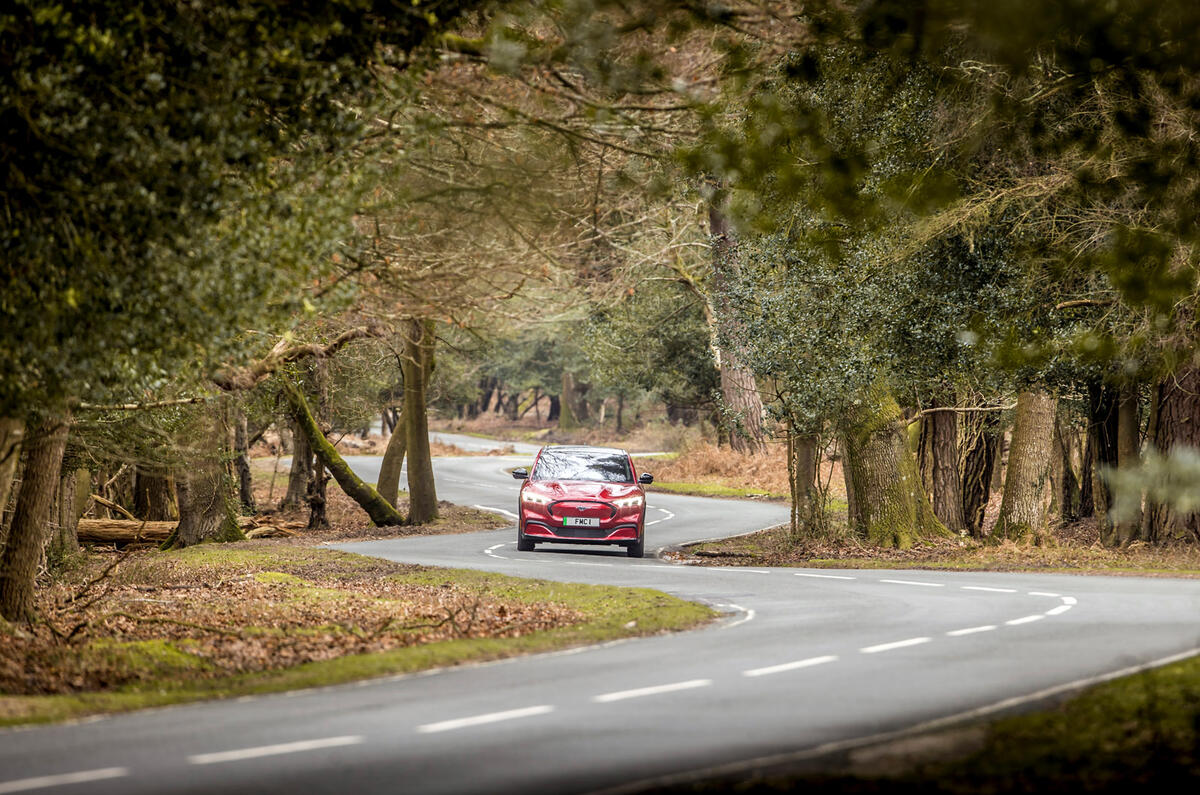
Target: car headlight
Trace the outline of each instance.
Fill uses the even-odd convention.
[[[548,504],[549,499],[538,494],[526,491],[522,493],[521,498],[523,502],[540,505]]]
[[[644,498],[639,495],[628,498],[622,499],[615,501],[616,506],[621,508],[640,507],[644,504]]]

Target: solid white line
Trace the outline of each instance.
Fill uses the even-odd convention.
[[[725,625],[720,628],[725,629],[729,629],[735,627],[753,620],[756,615],[756,611],[752,609],[748,609],[735,604],[729,604],[728,607],[746,613],[743,617],[731,623]]]
[[[743,671],[743,676],[750,677],[756,677],[800,669],[835,661],[839,658],[832,655],[828,655],[760,668]]]
[[[1069,605],[1076,605],[1077,601],[1074,597],[1066,596],[1061,597],[1064,604]]]
[[[982,625],[953,631],[949,631],[945,633],[947,636],[956,637],[994,630],[998,627],[995,625]]]
[[[931,637],[917,637],[899,641],[860,648],[860,652],[869,654],[883,652],[895,649],[918,645],[926,643],[930,641]]]
[[[962,590],[968,590],[989,592],[1008,593],[1013,593],[1017,592],[1016,589],[976,586],[962,586]]]
[[[665,509],[655,507],[655,510],[658,510],[667,515],[656,520],[646,523],[646,527],[652,525],[674,518],[675,514]]]
[[[1011,620],[1004,622],[1008,625],[1012,626],[1035,622],[1043,619],[1046,616],[1043,614],[1036,615],[1033,615]]]
[[[1036,592],[1028,592],[1028,595],[1035,596],[1051,597],[1056,598],[1060,597],[1060,595],[1056,593],[1042,592]]]
[[[515,519],[519,518],[517,514],[507,510],[476,504],[476,505],[471,506],[480,510],[501,514],[510,518]]]
[[[794,576],[829,579],[846,580],[853,580],[857,578],[856,577],[836,575],[830,575],[809,573],[793,572]]]
[[[770,574],[770,571],[759,570],[737,567],[712,567],[713,569],[727,571],[742,573],[763,574]]]
[[[895,580],[889,579],[883,579],[878,582],[887,583],[931,587],[944,587],[944,584],[918,581]]]
[[[614,564],[606,563],[582,562],[569,561],[565,561],[566,565],[587,566],[591,566],[610,567]]]
[[[1045,614],[1049,616],[1059,615],[1071,609],[1073,605],[1063,604],[1045,612]]]
[[[635,698],[709,686],[713,684],[711,679],[697,679],[669,684],[615,692],[594,696],[591,700],[597,703],[606,703]]]
[[[124,777],[129,774],[128,768],[120,767],[113,767],[63,774],[51,775],[0,782],[0,793],[12,793],[44,788]]]
[[[614,787],[593,792],[592,795],[626,795],[706,780],[750,770],[761,771],[772,766],[823,757],[829,754],[919,735],[926,732],[972,721],[1025,704],[1038,702],[1059,695],[1174,663],[1200,655],[1200,646],[1184,652],[1147,663],[1009,698],[978,708],[938,718],[901,729],[836,741],[798,751],[752,758],[710,767],[693,769],[684,774],[671,774],[625,782]]]
[[[365,740],[362,736],[355,735],[324,738],[320,739],[264,746],[188,756],[187,761],[194,765],[200,765],[220,763],[278,755],[360,744]]]
[[[540,705],[536,706],[485,714],[422,725],[417,727],[418,732],[427,734],[448,731],[468,727],[545,714],[553,711],[554,707],[550,705]]]

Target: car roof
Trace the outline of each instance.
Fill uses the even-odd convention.
[[[628,455],[627,451],[619,448],[582,445],[566,445],[553,444],[547,445],[542,449],[569,452],[589,452],[613,454]]]

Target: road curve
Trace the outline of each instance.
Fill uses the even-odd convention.
[[[642,782],[684,771],[833,748],[919,725],[1008,706],[1131,668],[1194,652],[1200,645],[1200,582],[1187,580],[959,572],[702,568],[626,558],[620,548],[562,547],[517,553],[513,529],[466,535],[430,536],[342,545],[343,549],[407,562],[475,568],[555,580],[645,586],[709,603],[728,614],[717,625],[703,630],[285,695],[156,710],[78,724],[0,734],[0,793],[51,789],[85,792],[258,792],[302,788],[305,792],[580,792],[636,790]],[[786,508],[776,505],[651,494],[647,549],[751,530],[786,520]],[[516,484],[504,471],[529,457],[441,458],[435,463],[440,498],[503,512],[515,510]],[[378,459],[356,458],[351,463],[368,478]]]

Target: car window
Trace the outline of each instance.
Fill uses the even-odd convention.
[[[628,483],[633,481],[632,471],[627,456],[619,453],[567,451],[548,449],[542,452],[531,475],[532,480],[573,480]]]

